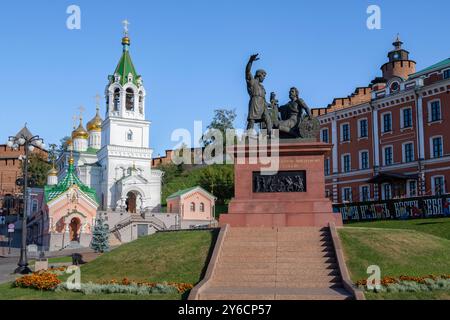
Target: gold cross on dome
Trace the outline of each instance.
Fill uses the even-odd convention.
[[[73,117],[72,115],[73,127],[75,130],[76,126],[78,118],[75,114]]]
[[[124,25],[124,35],[127,36],[128,36],[129,28],[127,27],[131,24],[130,23],[126,18],[123,22],[122,20],[122,24]]]
[[[80,113],[80,119],[82,119],[84,111],[85,111],[85,109],[83,105],[81,105],[78,109]]]
[[[100,102],[101,100],[101,96],[97,93],[94,97],[96,101],[96,107],[99,108]]]

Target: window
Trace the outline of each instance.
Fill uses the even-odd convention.
[[[412,127],[412,109],[410,108],[406,108],[402,110],[402,128],[408,128]]]
[[[367,119],[361,119],[363,120],[359,120],[359,137],[362,138],[368,137],[368,123]]]
[[[407,143],[403,144],[403,162],[407,163],[410,162],[414,161],[414,152],[413,143]]]
[[[342,201],[345,202],[352,202],[352,188],[350,187],[344,187],[342,190]]]
[[[383,121],[383,133],[391,132],[392,130],[392,120],[391,113],[386,113],[382,115]]]
[[[115,88],[114,95],[114,111],[118,111],[120,107],[121,102],[120,101],[120,90],[118,87],[116,90]]]
[[[200,203],[200,212],[204,213],[205,211],[205,207],[204,203]]]
[[[392,165],[393,163],[393,147],[391,146],[389,146],[384,148],[384,165],[387,166]]]
[[[432,122],[433,122],[441,120],[441,110],[440,101],[438,100],[434,101],[432,101],[429,106],[429,114],[430,112],[429,121]]]
[[[133,139],[133,134],[132,130],[129,130],[127,133],[127,139],[128,141],[132,141]]]
[[[416,197],[417,195],[417,181],[415,180],[409,180],[407,183],[407,193],[409,197]]]
[[[350,127],[348,123],[344,123],[346,124],[342,124],[341,129],[341,141],[344,142],[350,141]]]
[[[139,113],[142,114],[143,114],[144,110],[143,112],[143,106],[144,96],[142,91],[140,92],[139,93]]]
[[[432,189],[433,195],[441,195],[445,193],[445,183],[444,176],[436,176],[432,177]]]
[[[195,204],[196,203],[192,202],[190,204],[190,210],[191,212],[195,212]]]
[[[322,129],[321,132],[321,141],[325,143],[329,143],[329,134],[328,129]]]
[[[443,74],[443,79],[449,79],[450,77],[450,69],[448,69],[444,71]]]
[[[38,211],[38,200],[34,199],[33,198],[32,205],[32,212],[35,213]]]
[[[434,137],[430,140],[432,140],[432,157],[435,158],[439,158],[443,156],[443,150],[442,137]]]
[[[324,172],[325,176],[329,176],[330,174],[330,160],[328,157],[326,160],[325,158],[324,168]]]
[[[368,169],[369,167],[369,152],[367,151],[361,151],[360,154],[360,169],[363,170]]]
[[[382,200],[388,200],[392,198],[392,191],[391,184],[387,183],[384,183],[382,186]]]
[[[342,156],[342,171],[346,173],[351,171],[351,158],[349,154],[346,154]]]
[[[129,111],[134,111],[134,93],[132,89],[130,88],[129,87],[126,91],[126,110]]]
[[[367,185],[362,185],[364,186],[360,186],[360,201],[365,202],[370,200],[370,187]]]

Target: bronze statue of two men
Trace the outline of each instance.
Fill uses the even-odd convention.
[[[257,70],[253,78],[251,71],[253,62],[259,60],[258,53],[251,56],[246,67],[246,74],[247,90],[250,97],[249,105],[247,130],[254,129],[255,123],[260,123],[262,129],[266,129],[270,135],[271,129],[279,129],[280,133],[280,138],[305,138],[302,133],[301,126],[302,122],[311,120],[311,113],[309,108],[303,100],[299,96],[299,90],[294,87],[290,89],[289,94],[290,101],[283,106],[279,106],[275,93],[271,92],[270,103],[266,102],[266,92],[263,83],[267,74],[264,70]]]

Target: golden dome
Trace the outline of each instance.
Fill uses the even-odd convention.
[[[52,169],[48,171],[48,176],[56,176],[58,175],[58,171],[53,167]]]
[[[97,111],[95,117],[87,123],[87,129],[89,132],[94,131],[101,131],[102,123],[103,121],[99,114],[99,108],[97,108]]]
[[[127,36],[126,36],[122,38],[122,45],[130,45],[130,38]]]
[[[72,138],[69,138],[69,140],[68,138],[66,142],[67,146],[72,146],[73,145],[73,141]]]
[[[72,140],[79,139],[86,139],[86,141],[89,137],[89,134],[85,129],[83,126],[82,122],[82,118],[80,118],[80,123],[77,129],[75,129],[72,133]]]

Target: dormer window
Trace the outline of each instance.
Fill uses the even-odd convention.
[[[132,82],[133,80],[133,75],[130,73],[129,72],[128,78],[128,82]]]
[[[120,81],[120,75],[116,74],[114,77],[116,83]]]
[[[393,93],[399,91],[400,87],[399,83],[395,81],[396,82],[392,82],[390,86],[390,91]]]
[[[134,111],[134,93],[132,89],[130,88],[129,87],[126,91],[126,110],[129,111]]]

